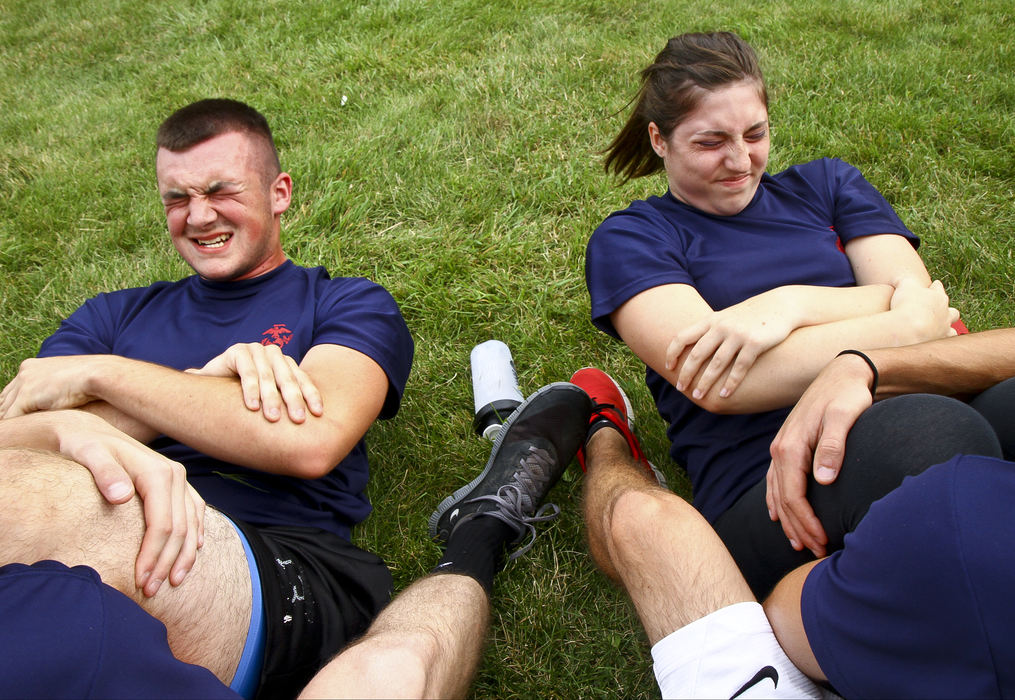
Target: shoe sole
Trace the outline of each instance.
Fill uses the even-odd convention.
[[[491,454],[483,471],[472,481],[458,489],[440,503],[428,520],[428,530],[431,538],[436,540],[444,538],[439,538],[438,527],[439,522],[443,515],[455,505],[460,503],[487,477],[494,465],[495,457],[499,452],[502,442],[509,433],[509,429],[523,413],[525,408],[539,397],[553,391],[559,391],[562,387],[566,387],[568,391],[574,389],[585,394],[584,390],[568,382],[556,382],[545,386],[536,391],[518,406],[501,428],[491,450]]]

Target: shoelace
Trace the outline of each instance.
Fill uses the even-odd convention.
[[[537,535],[534,524],[555,519],[560,513],[559,507],[553,503],[545,503],[535,511],[535,495],[544,492],[551,479],[554,461],[546,450],[530,446],[528,455],[524,456],[519,462],[520,469],[515,474],[512,482],[501,486],[496,494],[479,496],[470,501],[490,501],[496,505],[496,509],[485,513],[498,519],[519,531],[520,539],[529,534],[528,542],[508,556],[509,561],[523,555],[532,547]]]

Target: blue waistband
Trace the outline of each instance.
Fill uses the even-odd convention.
[[[253,553],[246,538],[240,529],[227,518],[236,531],[242,544],[248,565],[252,591],[251,616],[247,637],[243,650],[231,683],[230,688],[247,700],[252,700],[258,688],[263,663],[266,640],[265,613],[263,607],[261,583]]]

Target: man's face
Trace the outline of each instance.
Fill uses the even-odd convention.
[[[271,178],[271,161],[267,154],[268,146],[256,137],[236,132],[229,132],[209,139],[179,153],[160,148],[155,161],[159,192],[164,205],[169,233],[180,255],[203,278],[218,281],[231,281],[252,278],[272,270],[285,260],[280,241],[280,216],[289,206],[291,194],[291,179],[285,172]]]

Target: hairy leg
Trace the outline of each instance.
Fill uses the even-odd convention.
[[[709,525],[692,506],[675,494],[658,486],[639,464],[634,462],[623,436],[612,430],[598,430],[586,446],[587,471],[584,490],[584,510],[590,551],[597,564],[609,577],[623,586],[633,601],[652,645],[672,632],[710,613],[733,604],[755,600],[724,545]]]
[[[177,588],[166,583],[153,598],[146,598],[135,585],[134,564],[144,532],[144,515],[139,497],[117,506],[109,505],[97,491],[90,473],[80,465],[53,453],[18,449],[0,450],[0,497],[6,505],[0,511],[0,563],[31,563],[48,558],[70,566],[86,565],[98,571],[103,581],[131,598],[166,625],[171,649],[179,659],[208,668],[227,685],[231,680],[244,645],[250,618],[251,588],[247,564],[242,545],[232,525],[218,512],[208,509],[205,520],[205,543],[191,572]]]
[[[361,639],[341,652],[313,678],[300,697],[307,698],[382,698],[399,697],[444,698],[465,696],[479,662],[488,627],[489,601],[483,587],[474,578],[456,574],[434,574],[416,581],[396,597],[381,613]]]

